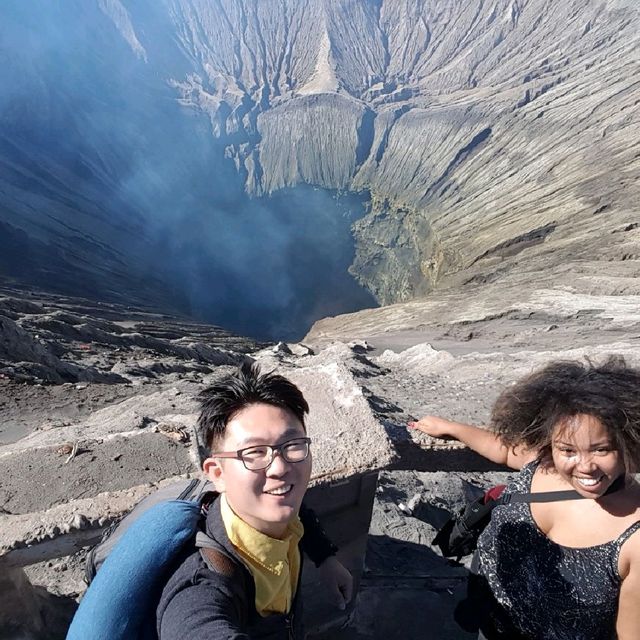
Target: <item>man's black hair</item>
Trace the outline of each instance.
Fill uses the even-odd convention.
[[[234,373],[224,377],[200,393],[201,411],[197,424],[202,449],[201,454],[207,456],[224,436],[227,424],[240,411],[253,404],[267,404],[290,411],[300,422],[305,427],[304,417],[309,411],[308,404],[299,388],[286,378],[273,372],[261,373],[258,363],[246,362]]]

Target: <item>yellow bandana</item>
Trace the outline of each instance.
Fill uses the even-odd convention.
[[[287,534],[284,539],[272,538],[256,530],[236,515],[228,504],[226,497],[223,493],[220,497],[222,519],[229,539],[245,562],[253,577],[255,584],[255,605],[259,615],[266,616],[273,613],[286,613],[290,610],[293,597],[296,591],[300,566],[300,555],[298,544],[303,534],[303,526],[298,517],[294,518],[288,525]]]

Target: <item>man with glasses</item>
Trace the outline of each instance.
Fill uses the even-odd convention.
[[[210,452],[202,465],[204,471],[221,495],[208,509],[205,534],[214,541],[213,548],[193,553],[183,560],[164,588],[157,614],[159,640],[266,639],[304,638],[301,623],[299,586],[302,564],[301,548],[329,575],[343,606],[351,597],[351,575],[334,557],[335,548],[326,538],[313,514],[301,505],[311,474],[312,458],[303,418],[310,409],[300,390],[286,378],[272,373],[262,374],[257,366],[246,364],[237,373],[221,380],[201,394],[202,409],[198,422],[201,439]]]

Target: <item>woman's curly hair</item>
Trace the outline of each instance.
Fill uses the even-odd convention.
[[[622,356],[611,356],[603,363],[597,366],[590,361],[554,361],[517,382],[502,392],[495,403],[491,414],[491,426],[506,445],[513,448],[518,447],[538,451],[543,459],[549,459],[554,429],[580,413],[597,417],[606,428],[614,446],[622,453],[626,468],[633,471],[640,470],[640,370],[627,365]]]

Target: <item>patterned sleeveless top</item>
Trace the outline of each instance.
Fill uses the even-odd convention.
[[[615,628],[621,578],[618,572],[618,559],[622,545],[640,526],[640,521],[633,524],[616,539],[603,544],[585,548],[566,547],[551,541],[537,526],[532,516],[529,502],[497,506],[493,511],[491,521],[478,540],[479,574],[485,578],[494,597],[507,612],[512,623],[527,636],[548,640],[610,640],[616,637]],[[538,461],[525,466],[505,491],[509,493],[530,493],[532,480]]]

